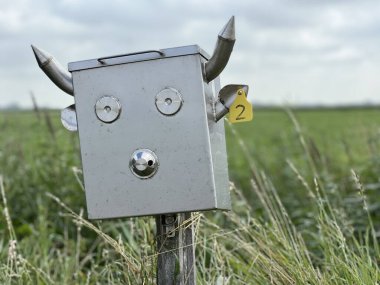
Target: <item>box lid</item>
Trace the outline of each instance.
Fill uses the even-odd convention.
[[[210,57],[206,52],[197,45],[191,45],[179,47],[156,50],[150,50],[132,53],[109,56],[94,59],[72,62],[68,64],[68,69],[70,72],[82,70],[86,69],[106,67],[109,66],[130,63],[167,58],[174,57],[197,54],[199,54],[203,57],[208,60]]]

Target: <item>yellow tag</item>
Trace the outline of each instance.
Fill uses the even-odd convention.
[[[253,118],[253,111],[252,106],[247,100],[245,92],[243,89],[238,89],[236,99],[230,107],[229,114],[229,119],[228,117],[229,122],[234,123],[244,122],[251,121]]]

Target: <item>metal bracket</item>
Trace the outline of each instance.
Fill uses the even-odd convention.
[[[177,215],[175,214],[166,214],[168,215],[163,215],[161,216],[162,220],[162,224],[164,232],[167,238],[171,238],[175,237],[176,225],[177,219]]]

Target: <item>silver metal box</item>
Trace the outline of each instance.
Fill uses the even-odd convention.
[[[230,209],[230,203],[224,127],[224,120],[214,122],[213,105],[220,88],[218,77],[209,83],[204,80],[203,73],[204,64],[210,58],[198,45],[189,46],[69,63],[69,70],[72,74],[84,176],[88,215],[92,219],[150,215],[214,209]],[[130,162],[135,151],[141,149],[148,149],[154,153],[158,161],[157,171],[149,178],[143,179],[135,175],[131,169]],[[118,109],[115,120],[102,121],[97,113],[96,106],[104,95],[114,101]],[[179,110],[172,114],[166,114],[160,107],[165,108],[165,101],[156,102],[159,93],[164,94],[168,90],[173,91],[180,100]],[[105,116],[109,110],[104,106]]]
[[[171,213],[217,209],[230,209],[230,203],[223,117],[230,112],[229,120],[242,122],[252,119],[252,110],[245,98],[248,93],[248,86],[243,84],[229,84],[220,89],[219,76],[228,62],[235,43],[235,24],[233,15],[219,33],[215,48],[211,58],[196,45],[126,54],[70,63],[68,72],[51,54],[32,45],[33,52],[39,66],[58,88],[75,97],[75,103],[61,111],[61,120],[64,127],[70,131],[79,131],[88,213],[89,218],[95,219],[164,214]]]

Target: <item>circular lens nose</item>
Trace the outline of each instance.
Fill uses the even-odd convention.
[[[131,157],[129,165],[131,170],[134,175],[142,179],[150,178],[151,177],[157,172],[158,166],[159,166],[157,157],[154,152],[148,149],[139,149],[134,152]]]

